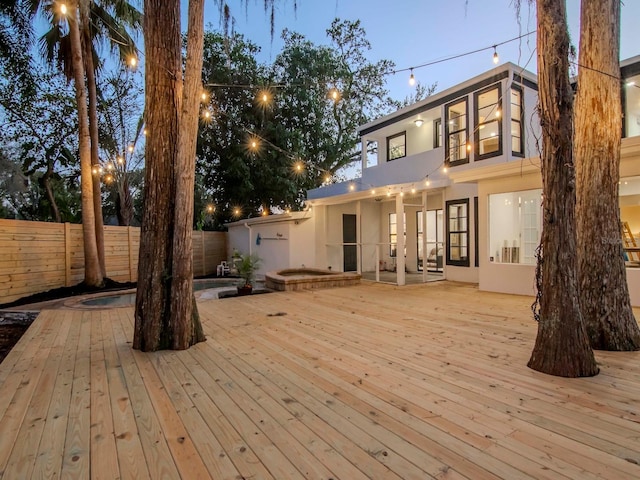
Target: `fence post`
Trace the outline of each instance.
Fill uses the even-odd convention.
[[[131,226],[127,226],[128,247],[129,267],[129,281],[133,283],[133,263],[134,263],[132,243],[132,228]]]
[[[206,260],[205,239],[205,232],[201,230],[202,246],[202,267],[203,271],[202,272],[202,276],[206,275],[207,273],[206,264]]]
[[[66,222],[64,224],[64,239],[65,261],[65,286],[71,286],[71,253],[70,249],[71,239],[71,228],[70,223]]]

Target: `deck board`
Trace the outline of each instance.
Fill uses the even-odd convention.
[[[616,479],[640,479],[640,353],[595,352],[602,373],[589,379],[564,379],[543,375],[526,368],[537,330],[530,313],[531,298],[479,292],[475,286],[444,282],[402,287],[370,283],[335,289],[277,293],[199,302],[199,309],[207,341],[181,352],[142,353],[131,349],[134,311],[130,308],[44,310],[0,366],[0,478],[83,478],[342,479]]]

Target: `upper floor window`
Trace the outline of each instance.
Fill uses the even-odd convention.
[[[475,122],[476,126],[475,133],[475,152],[478,160],[502,154],[502,124],[501,117],[502,115],[500,97],[501,99],[501,89],[499,84],[478,92],[474,93],[475,113]]]
[[[469,246],[469,199],[446,201],[447,223],[446,227],[447,231],[447,238],[446,261],[447,265],[453,265],[470,267],[468,250]]]
[[[624,106],[623,104],[624,122],[624,136],[627,137],[640,136],[640,75],[636,75],[625,79],[624,82],[625,87],[623,92]]]
[[[468,163],[467,134],[468,129],[467,110],[467,101],[466,98],[447,105],[445,109],[446,122],[445,153],[448,164],[453,166],[465,163]]]
[[[510,97],[511,109],[511,144],[512,154],[518,156],[524,156],[524,133],[523,122],[524,118],[523,97],[523,93],[521,88],[514,85],[511,89]]]
[[[388,161],[398,159],[406,156],[406,132],[401,132],[401,133],[391,136],[387,138],[387,157]]]
[[[434,120],[433,124],[434,128],[433,133],[433,148],[438,148],[442,146],[442,122],[441,118],[437,118],[439,119]]]

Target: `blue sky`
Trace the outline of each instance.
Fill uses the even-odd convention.
[[[513,0],[398,0],[391,2],[384,0],[298,0],[297,13],[293,7],[293,0],[277,0],[274,38],[271,40],[269,20],[263,9],[263,0],[248,0],[248,13],[236,2],[231,2],[237,30],[262,48],[260,61],[270,62],[276,57],[282,46],[280,34],[284,28],[299,32],[315,43],[327,44],[326,30],[335,17],[351,20],[360,20],[372,47],[366,56],[372,61],[387,59],[394,61],[397,69],[407,68],[501,43],[535,29],[535,6],[523,0],[519,25]],[[414,70],[415,78],[428,85],[437,82],[439,91],[493,68],[491,49],[453,60]],[[635,28],[640,17],[640,0],[623,0],[621,29],[621,60],[640,54]],[[536,72],[535,35],[497,47],[501,62],[511,61]],[[402,99],[412,92],[408,82],[408,71],[388,76],[387,85],[393,98]],[[579,0],[567,0],[570,33],[577,48],[579,38]],[[212,0],[207,0],[205,22],[215,28],[219,27],[218,9]],[[187,0],[183,4],[185,17]]]

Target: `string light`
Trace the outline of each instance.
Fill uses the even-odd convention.
[[[425,182],[425,186],[428,186],[426,187],[430,186],[430,181],[427,175]]]
[[[411,188],[411,193],[414,194],[416,193],[416,188],[414,187]]]
[[[337,103],[340,99],[340,94],[339,90],[335,87],[331,89],[330,89],[328,94],[331,99],[335,102]]]
[[[214,212],[215,212],[215,206],[214,206],[211,204],[210,204],[206,206],[206,211],[210,214]]]
[[[66,16],[68,11],[67,6],[65,3],[61,3],[60,6],[60,13],[64,16]]]
[[[118,156],[117,159],[117,163],[121,165],[124,163],[124,158],[122,156]]]
[[[143,131],[143,135],[146,136],[148,135],[148,130],[145,128]]]
[[[494,50],[493,57],[493,62],[494,64],[498,64],[499,62],[499,56],[497,52],[497,45],[495,45],[493,46]]]
[[[415,77],[413,73],[413,68],[411,68],[411,71],[408,83],[409,83],[410,86],[414,86],[416,82]]]
[[[136,57],[135,56],[131,56],[128,61],[129,66],[132,68],[136,68],[138,61]]]
[[[448,171],[448,169],[446,165],[444,165],[442,169],[443,173],[447,173]]]
[[[204,90],[201,94],[201,101],[206,103],[209,97],[208,93],[205,91]]]
[[[129,145],[128,148],[129,153],[133,153],[134,149],[134,146],[133,145]]]
[[[376,191],[375,189],[371,189],[371,194],[374,195],[375,195]]]

